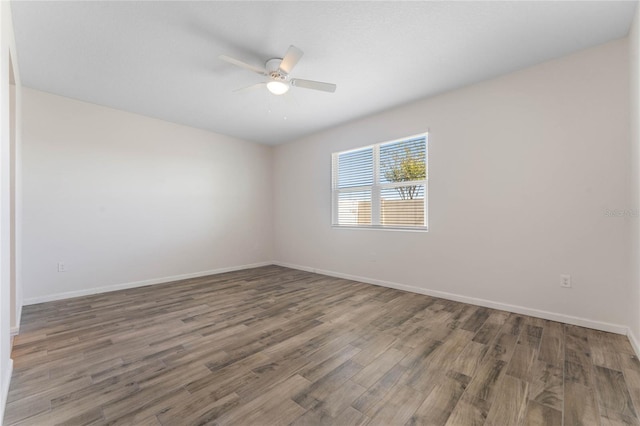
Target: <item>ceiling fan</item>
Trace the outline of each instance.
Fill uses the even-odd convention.
[[[336,84],[294,78],[290,78],[290,73],[303,55],[303,52],[295,46],[291,45],[283,58],[273,58],[266,61],[264,67],[255,66],[225,55],[218,56],[219,58],[229,63],[264,76],[269,78],[267,81],[250,86],[236,91],[243,91],[256,88],[265,87],[272,93],[276,95],[281,95],[287,92],[291,86],[327,92],[335,92],[336,88]]]

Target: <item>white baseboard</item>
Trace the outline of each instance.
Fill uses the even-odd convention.
[[[29,305],[77,297],[133,288],[182,280],[235,271],[271,265],[274,263],[268,261],[258,263],[234,266],[192,273],[178,275],[133,282],[112,285],[61,293],[26,299],[24,300],[23,305]]]
[[[18,307],[18,311],[16,319],[17,326],[11,327],[10,332],[10,336],[13,337],[19,334],[20,327],[21,321],[21,317],[23,305],[21,303]]]
[[[634,334],[631,329],[630,327],[627,332],[627,336],[635,352],[637,357],[640,358],[640,345],[639,341]]]
[[[276,261],[274,264],[281,266],[355,281],[412,292],[445,299],[501,310],[569,324],[620,334],[628,335],[628,326],[598,321],[557,313],[519,306],[451,293],[428,289],[370,278],[346,274]]]
[[[4,418],[4,414],[6,406],[12,373],[13,369],[13,360],[9,357],[8,364],[5,369],[5,374],[4,379],[2,385],[0,398],[0,423],[1,425]]]

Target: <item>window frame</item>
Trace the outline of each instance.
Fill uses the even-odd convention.
[[[331,227],[337,229],[351,229],[397,231],[420,232],[428,232],[428,208],[429,204],[428,199],[429,190],[428,186],[429,176],[429,131],[392,140],[331,153]],[[425,143],[425,155],[426,177],[422,180],[380,183],[380,146],[407,141],[424,137]],[[381,220],[381,195],[383,189],[422,184],[424,188],[424,226],[382,225]],[[339,157],[341,155],[369,149],[373,149],[373,180],[372,185],[365,185],[340,189],[338,185]],[[371,224],[358,225],[354,224],[339,224],[339,197],[341,193],[365,191],[371,191]]]

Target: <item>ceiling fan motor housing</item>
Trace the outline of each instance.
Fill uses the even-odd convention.
[[[272,58],[265,62],[265,67],[268,72],[269,77],[274,80],[281,81],[287,81],[289,77],[288,75],[279,70],[280,65],[282,61],[282,58]]]

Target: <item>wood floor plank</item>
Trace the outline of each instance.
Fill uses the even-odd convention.
[[[507,364],[505,361],[497,359],[490,359],[484,363],[477,373],[471,380],[465,391],[450,416],[446,424],[448,425],[471,424],[484,424],[488,415],[492,404],[499,389],[499,385],[506,369]]]
[[[596,425],[600,423],[599,419],[600,417],[598,406],[594,392],[590,388],[586,387],[579,383],[569,381],[565,382],[564,389],[565,400],[564,405],[564,425]]]
[[[216,424],[252,424],[248,421],[251,419],[257,420],[266,411],[264,407],[268,407],[273,402],[279,403],[284,400],[288,400],[294,395],[309,386],[310,382],[306,379],[299,375],[294,375],[277,386],[270,391],[242,405],[233,408],[226,412],[216,419]],[[297,416],[292,416],[291,421],[300,416],[301,412]]]
[[[13,342],[14,371],[4,418],[5,425],[197,425],[201,424],[388,425],[607,425],[638,424],[640,401],[640,362],[624,336],[382,287],[275,266],[257,268],[29,306],[24,308],[21,332]]]
[[[479,331],[484,324],[490,316],[490,310],[485,308],[477,308],[475,312],[462,324],[460,328],[464,330],[475,332]]]
[[[601,416],[600,419],[601,425],[606,426],[616,426],[629,425],[636,426],[640,425],[640,423],[637,418],[628,416],[621,413],[608,410],[605,409],[600,411]]]
[[[538,359],[544,362],[558,367],[562,367],[564,359],[564,329],[563,324],[551,321],[546,321],[543,330],[539,350]]]
[[[532,371],[532,381],[529,388],[529,398],[537,403],[562,411],[564,396],[564,390],[563,385],[564,379],[563,374],[563,367],[546,363],[545,361],[537,360],[534,364]]]
[[[505,372],[506,366],[507,364],[501,360],[491,360],[482,366],[477,373],[472,379],[465,393],[465,396],[473,397],[491,404],[497,392],[500,381]]]
[[[469,426],[481,426],[485,423],[488,412],[488,408],[480,403],[476,402],[474,398],[461,398],[450,415],[445,424],[447,426],[458,426],[462,425]]]
[[[527,406],[527,412],[522,423],[524,426],[561,426],[563,423],[562,412],[553,408],[539,404],[534,401],[530,401]]]
[[[352,407],[348,407],[335,419],[334,423],[335,425],[354,426],[361,426],[366,424],[371,420],[360,412]]]
[[[623,367],[620,358],[622,354],[618,353],[608,350],[603,350],[600,348],[592,348],[591,352],[592,358],[592,363],[597,366],[599,366],[618,371],[622,371]]]
[[[526,382],[530,382],[532,378],[532,369],[534,361],[538,355],[541,333],[538,327],[527,325],[521,333],[513,355],[509,363],[507,374],[520,379]]]
[[[391,348],[385,352],[362,369],[353,379],[354,382],[359,384],[367,389],[376,382],[388,371],[401,360],[405,357],[404,353],[393,348]]]
[[[526,323],[527,318],[524,316],[511,313],[505,322],[502,329],[503,332],[516,336],[520,336],[519,335]]]
[[[332,371],[360,352],[360,349],[352,345],[348,345],[339,350],[332,356],[319,364],[308,366],[300,370],[299,374],[312,382],[314,382]]]
[[[633,402],[636,414],[640,413],[640,360],[633,354],[627,354],[621,357],[621,364],[622,364],[625,381]]]
[[[348,360],[326,375],[311,384],[304,392],[306,394],[318,400],[322,401],[326,400],[329,396],[355,375],[362,370],[362,366],[350,360]]]
[[[571,363],[579,366],[584,369],[592,363],[591,347],[587,338],[588,332],[586,329],[579,327],[565,324],[565,363]],[[592,375],[588,372],[584,373],[585,378],[590,379]],[[584,385],[589,386],[590,382]]]
[[[325,412],[330,416],[334,418],[336,417],[349,407],[358,398],[366,391],[366,388],[350,380],[349,380],[329,395],[322,401],[322,405],[319,409]]]
[[[586,387],[592,387],[593,383],[593,373],[591,364],[580,363],[576,363],[565,361],[564,375],[564,379],[565,383],[570,382],[578,383]]]
[[[408,386],[399,384],[390,390],[378,409],[371,415],[371,419],[368,425],[373,426],[403,425],[411,418],[416,410],[423,402],[425,398],[424,394],[416,391]]]
[[[485,356],[485,359],[495,359],[504,361],[506,363],[510,361],[515,350],[518,339],[518,336],[509,333],[501,332],[489,346],[489,349]]]
[[[456,330],[443,344],[439,346],[427,356],[419,360],[408,377],[407,384],[417,390],[427,395],[438,382],[439,378],[452,368],[452,366],[457,356],[473,337],[473,333],[463,330]]]
[[[448,375],[433,389],[429,395],[416,411],[408,422],[407,425],[444,425],[448,419],[470,381],[470,377],[459,373],[453,373]]]
[[[50,399],[39,397],[35,398],[32,398],[32,401],[19,400],[17,403],[8,403],[6,407],[7,413],[4,422],[7,424],[13,424],[39,415],[40,414],[50,412],[51,408],[51,404]]]
[[[528,400],[529,383],[507,375],[503,379],[495,399],[488,414],[485,425],[489,426],[518,425],[524,417]]]
[[[221,398],[216,398],[215,394],[205,391],[195,395],[191,395],[188,400],[182,402],[159,411],[155,416],[161,424],[169,425],[178,424],[203,424],[212,421],[222,413],[238,406],[240,402],[238,395],[234,393],[229,394]]]
[[[485,356],[489,349],[488,345],[471,341],[464,348],[457,357],[451,366],[451,370],[452,370],[470,377],[474,376],[481,364]]]
[[[383,400],[387,393],[406,373],[407,369],[398,364],[385,374],[372,386],[364,393],[352,403],[353,407],[368,416],[374,414],[376,406]]]
[[[623,373],[600,366],[594,366],[598,398],[601,412],[611,412],[618,413],[625,417],[636,418],[636,413],[626,383]]]
[[[263,424],[273,426],[285,426],[290,424],[306,412],[306,410],[291,400],[291,399],[286,398],[269,406],[256,411],[249,416],[239,421],[239,423],[235,421],[230,422],[229,424],[241,424],[254,425]],[[216,424],[223,424],[225,423],[217,421]]]
[[[478,343],[487,344],[493,341],[497,334],[503,326],[506,319],[509,315],[505,312],[492,312],[489,316],[483,325],[478,331],[476,335],[474,336],[473,341]]]

